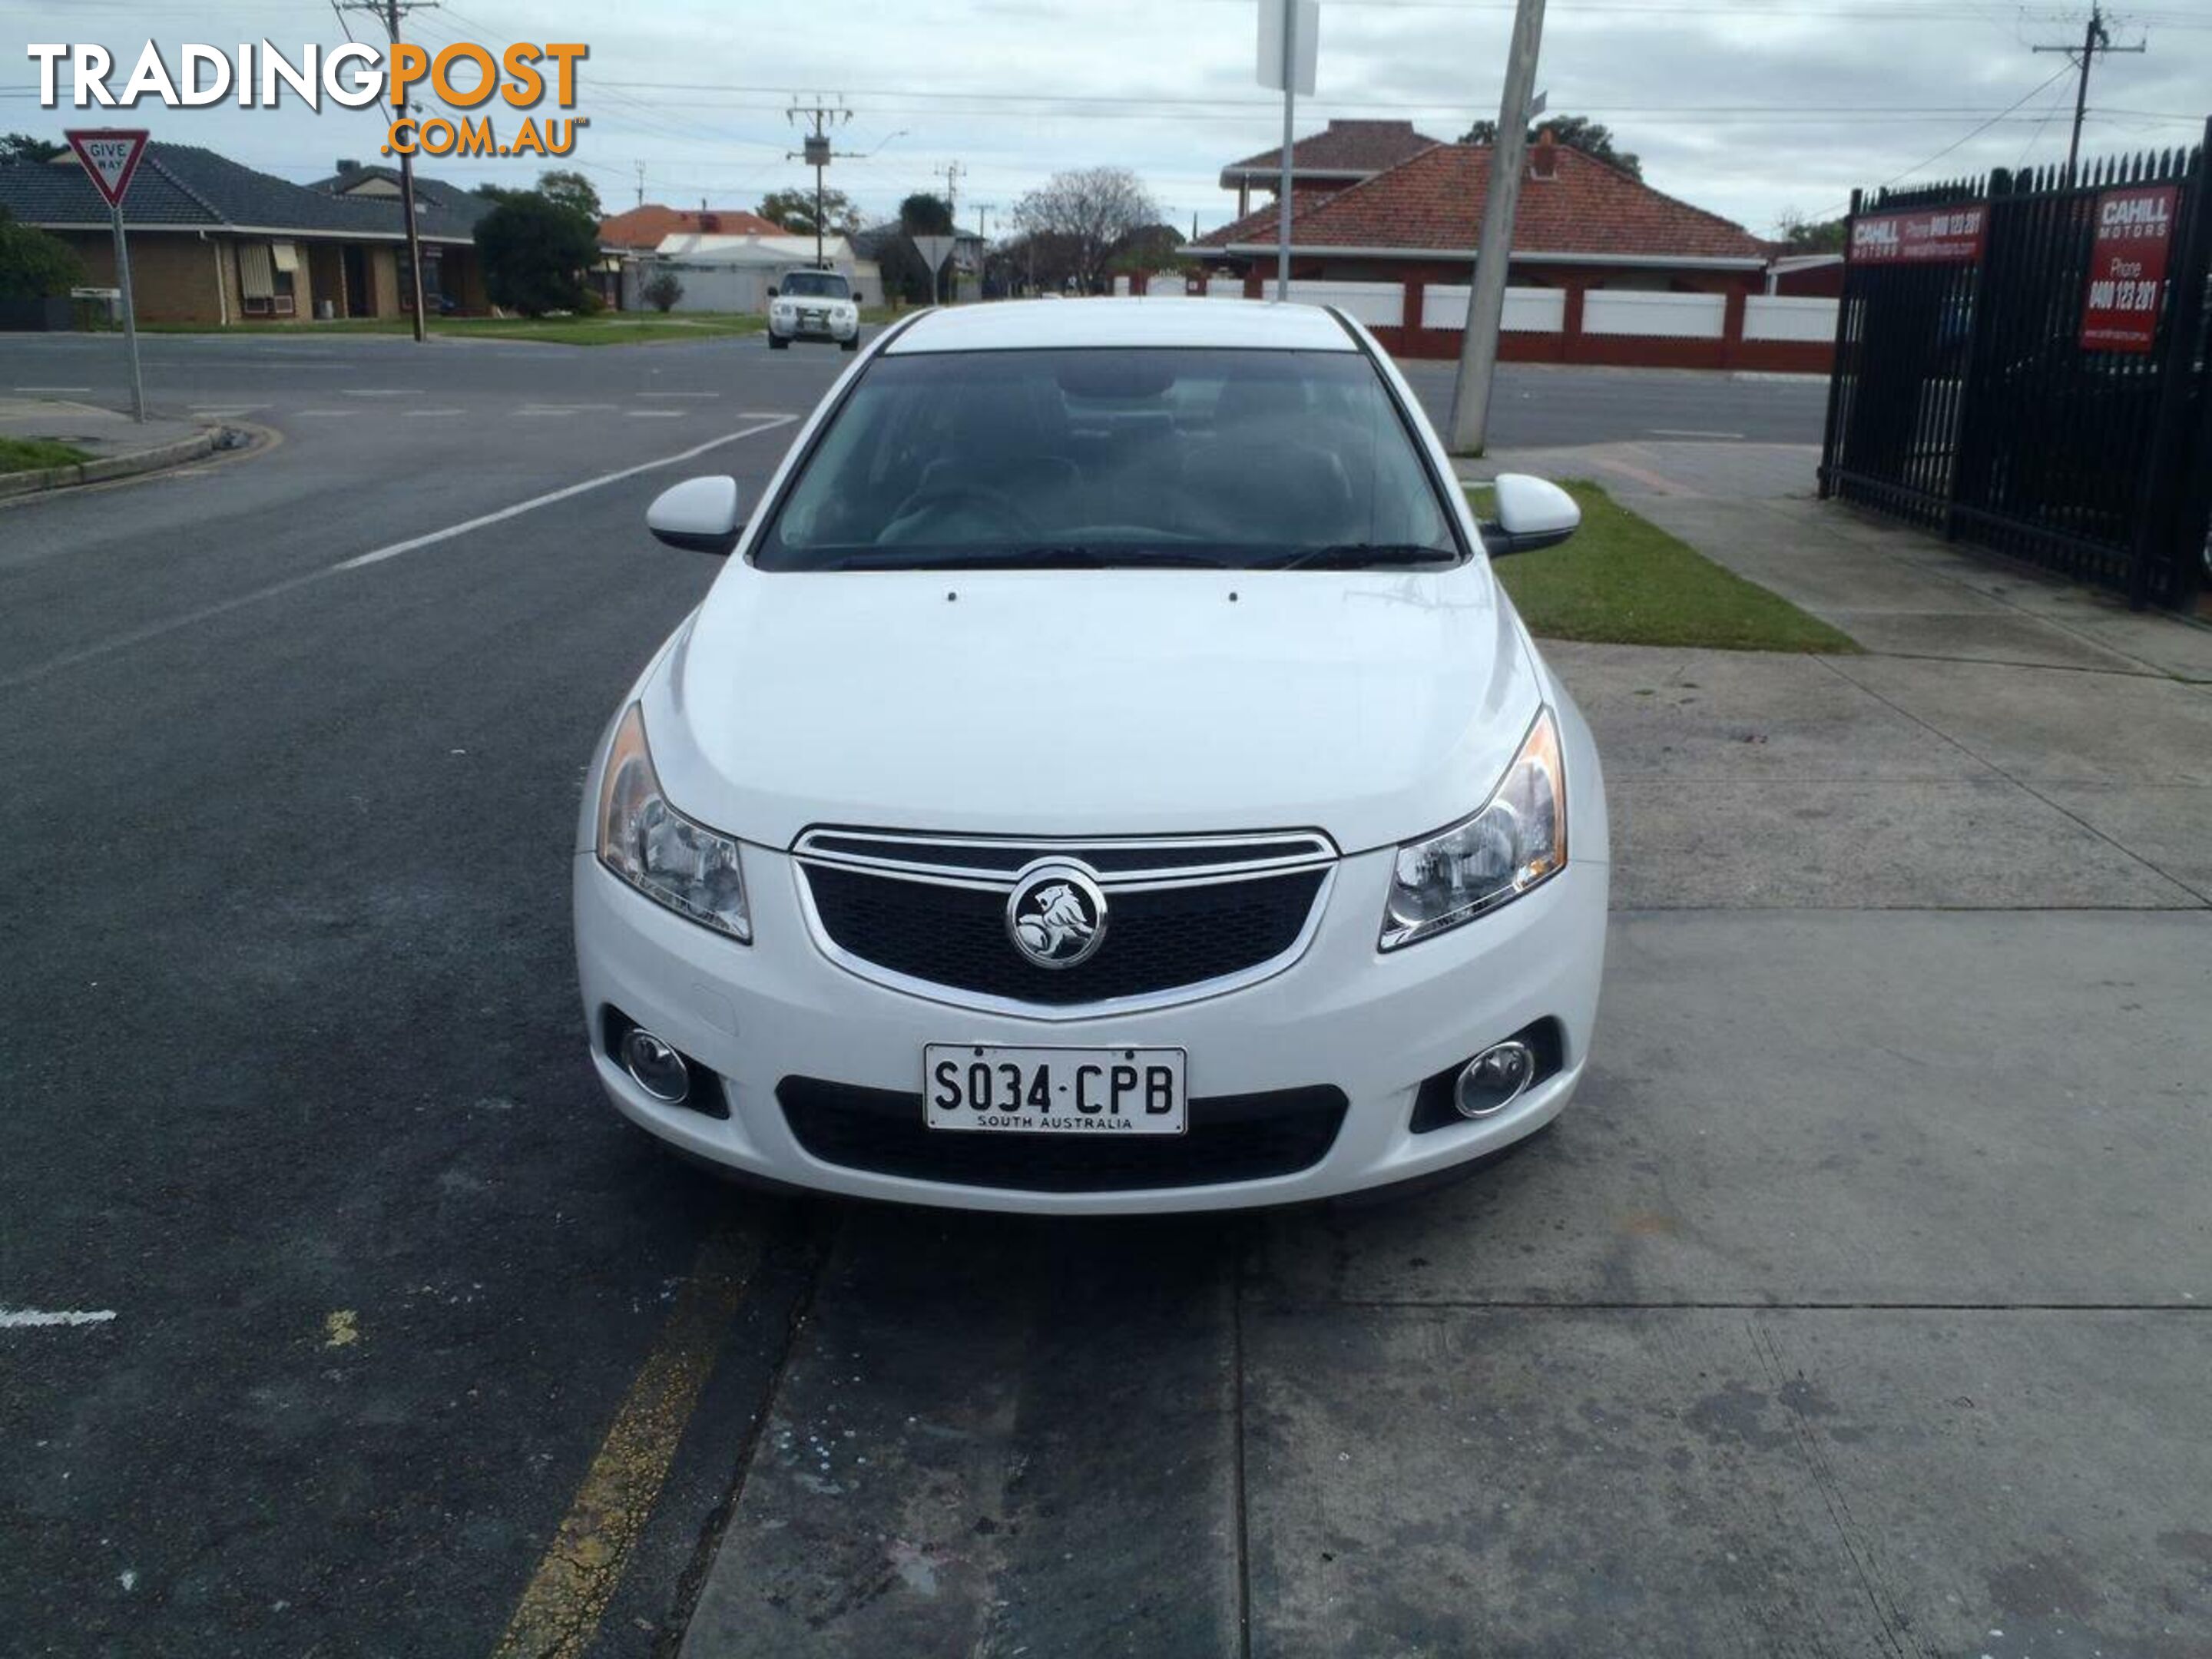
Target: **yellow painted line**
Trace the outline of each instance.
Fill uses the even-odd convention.
[[[708,1234],[655,1346],[625,1396],[560,1527],[520,1599],[495,1652],[496,1659],[572,1659],[589,1646],[620,1581],[632,1547],[657,1498],[732,1317],[759,1262],[758,1240],[725,1221]]]

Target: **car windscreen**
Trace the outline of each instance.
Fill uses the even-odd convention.
[[[848,289],[843,276],[832,274],[816,272],[799,272],[788,276],[780,290],[784,295],[793,297],[817,297],[848,298]]]
[[[1146,347],[879,355],[842,404],[752,555],[768,570],[1175,566],[1350,568],[1453,563],[1463,556],[1452,520],[1376,367],[1360,353]]]

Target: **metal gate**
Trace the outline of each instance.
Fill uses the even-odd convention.
[[[2093,161],[2077,177],[2054,167],[1867,198],[1855,192],[1820,472],[1820,489],[2128,595],[2132,604],[2186,605],[2206,580],[2208,513],[2212,511],[2212,373],[2206,348],[2212,323],[2212,122],[2203,147]]]

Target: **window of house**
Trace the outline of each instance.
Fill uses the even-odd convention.
[[[246,315],[295,315],[299,258],[296,245],[290,242],[259,243],[242,242],[236,246],[243,307]]]

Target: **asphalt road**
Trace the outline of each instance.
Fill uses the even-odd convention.
[[[714,573],[642,534],[647,500],[687,471],[731,470],[753,491],[844,358],[742,342],[594,349],[256,338],[149,340],[151,395],[278,430],[271,452],[0,511],[0,1306],[86,1319],[0,1332],[0,1648],[27,1653],[629,1654],[672,1650],[703,1581],[696,1651],[1362,1652],[1353,1606],[1401,1652],[1450,1643],[1466,1608],[1559,1652],[1632,1627],[1644,1652],[1710,1652],[1810,1631],[1806,1650],[1911,1651],[1863,1527],[1834,1523],[1834,1472],[1796,1461],[1823,1412],[1864,1439],[1905,1388],[2010,1409],[1972,1425],[2008,1494],[2095,1476],[2100,1445],[2053,1454],[2062,1414],[2002,1370],[1930,1377],[1976,1299],[2025,1299],[2004,1274],[2008,1192],[1960,1204],[1990,1263],[1944,1233],[1941,1148],[1862,1143],[1850,1070],[1984,961],[2036,959],[2036,927],[1784,918],[1752,937],[1717,921],[1641,920],[1620,937],[1605,1069],[1555,1136],[1458,1195],[1367,1216],[1073,1226],[765,1201],[667,1161],[604,1106],[586,1063],[570,957],[566,877],[581,769],[624,685]],[[2081,980],[2179,1027],[2202,980],[2131,969],[2135,949],[2093,917],[2069,926],[2031,998],[1950,1014],[1942,1051],[2014,1055],[1944,1083],[2000,1114],[2055,1074],[2069,1091],[2142,1083],[2160,1146],[2186,1133],[2173,1050],[2088,1055],[2064,1039]],[[1534,446],[1681,432],[1817,437],[1817,387],[1695,376],[1509,369],[1496,441]],[[2185,1515],[2195,1464],[2142,1458],[2203,1352],[2196,1323],[2114,1313],[2110,1416],[2147,1509]],[[0,341],[0,384],[99,397],[113,341]],[[1826,1212],[1881,1268],[1870,1290],[1805,1219],[1821,1192],[1874,1193],[1885,1157],[1917,1167],[1911,1210]],[[1992,1521],[1994,1611],[2047,1632],[2035,1554]],[[2172,1292],[2136,1253],[2067,1293],[2116,1310]],[[2146,1210],[2186,1209],[2186,1161],[2143,1156]],[[1756,1010],[1689,1062],[1681,1039],[1717,1000]],[[1711,1331],[1638,1347],[1623,1333],[1693,1304]],[[1701,1598],[1662,1629],[1632,1622],[1674,1583]],[[1467,1494],[1431,1477],[1475,1443],[1487,1460]],[[2035,1126],[2062,1168],[2080,1128],[2051,1109]],[[1774,1098],[1770,1066],[1830,1080]],[[1870,977],[1895,1006],[1844,1019]],[[1939,1312],[1814,1316],[1888,1299]],[[2161,921],[2168,962],[2201,937]],[[1787,1036],[1802,1006],[1838,1028]],[[2082,1522],[2117,1559],[2124,1526]],[[1835,1398],[1789,1380],[1826,1365]],[[2179,1573],[2206,1534],[2177,1528]]]

